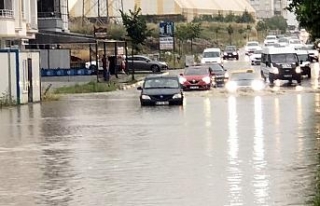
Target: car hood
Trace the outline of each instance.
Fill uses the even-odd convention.
[[[261,47],[259,46],[247,46],[246,45],[245,50],[249,51],[248,50],[252,51],[253,50],[261,50]]]
[[[142,94],[147,95],[173,95],[181,92],[181,89],[179,88],[162,88],[164,89],[160,88],[162,89],[143,89]]]
[[[214,75],[224,75],[226,73],[223,71],[213,71]]]
[[[216,62],[220,63],[221,62],[221,58],[219,57],[215,57],[211,58],[202,58],[201,61],[202,63],[211,62]]]
[[[262,55],[260,54],[252,54],[250,57],[251,59],[256,58],[261,58]]]
[[[188,80],[200,80],[205,77],[210,77],[207,75],[184,75],[184,77]]]

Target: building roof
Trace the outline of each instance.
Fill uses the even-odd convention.
[[[199,14],[207,13],[208,11],[208,14],[212,14],[212,11],[221,12],[225,14],[230,12],[231,11],[235,13],[242,13],[246,10],[250,13],[255,13],[255,10],[247,0],[230,0],[226,1],[218,0],[175,0],[176,3],[183,9],[189,9],[194,11],[197,10]]]

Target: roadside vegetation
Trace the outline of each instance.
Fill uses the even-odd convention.
[[[76,84],[73,86],[66,86],[58,88],[54,90],[54,94],[67,94],[86,93],[105,92],[107,92],[114,91],[118,89],[118,85],[113,82],[107,83],[89,82],[90,83],[82,84]]]
[[[4,93],[0,96],[0,109],[4,107],[16,106],[14,105],[16,105],[16,101],[11,97],[10,99],[10,96],[8,94]]]

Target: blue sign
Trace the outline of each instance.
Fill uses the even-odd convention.
[[[159,33],[161,34],[158,34],[162,37],[166,36],[167,37],[173,37],[174,35],[174,22],[161,22],[159,26]]]

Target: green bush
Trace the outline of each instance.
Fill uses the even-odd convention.
[[[86,84],[76,84],[73,86],[67,86],[59,88],[58,88],[53,92],[56,94],[65,94],[84,93],[89,93],[102,92],[106,92],[113,91],[118,89],[118,86],[114,83],[112,82],[108,83],[104,83],[90,82]]]

